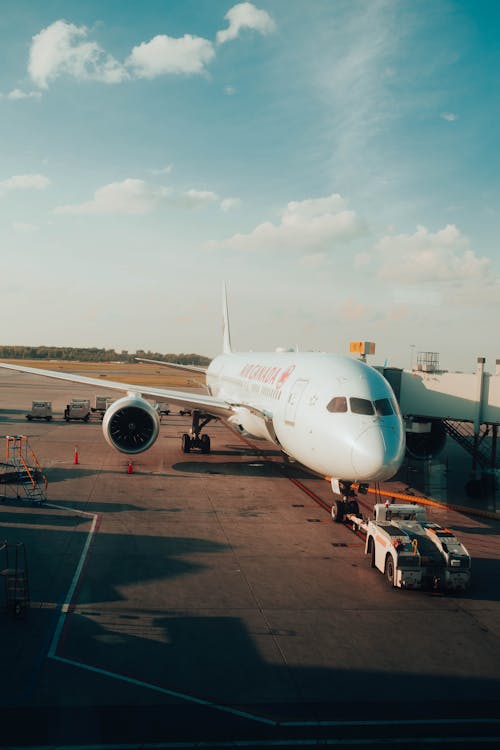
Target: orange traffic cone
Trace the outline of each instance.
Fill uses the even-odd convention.
[[[128,464],[127,472],[128,474],[132,474],[133,472],[133,466],[131,461],[129,461]]]
[[[75,445],[74,454],[74,464],[78,464],[79,462],[78,449]]]

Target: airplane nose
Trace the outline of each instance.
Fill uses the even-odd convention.
[[[360,480],[376,480],[380,481],[392,477],[396,472],[401,462],[403,453],[401,447],[401,442],[398,438],[397,432],[392,430],[383,430],[378,427],[374,426],[365,430],[358,438],[353,446],[351,459],[356,478]]]

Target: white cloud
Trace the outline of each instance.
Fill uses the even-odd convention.
[[[159,168],[152,168],[147,170],[150,174],[157,175],[162,175],[169,174],[171,173],[173,168],[171,164],[168,164],[163,167]]]
[[[431,233],[424,227],[420,226],[414,234],[388,235],[380,239],[375,248],[376,253],[380,256],[381,262],[378,273],[379,278],[410,284],[426,282],[444,282],[485,278],[488,274],[491,263],[489,259],[477,256],[469,246],[469,242],[454,225],[449,225],[435,233]]]
[[[15,175],[3,181],[0,181],[0,194],[15,190],[33,189],[40,190],[45,189],[50,184],[50,180],[46,176],[39,174],[25,174],[23,175]]]
[[[40,227],[37,225],[25,222],[13,222],[12,226],[15,231],[25,233],[30,233],[34,232],[39,231]]]
[[[217,201],[219,201],[219,197],[216,192],[192,189],[191,189],[182,194],[181,202],[190,207],[196,208],[208,205]]]
[[[187,34],[180,38],[175,38],[164,35],[158,35],[149,41],[134,47],[125,64],[132,69],[136,77],[152,79],[160,75],[171,74],[199,74],[205,72],[205,66],[214,58],[215,54],[212,43],[206,39]]]
[[[36,91],[32,91],[26,92],[16,88],[11,91],[7,94],[0,94],[0,98],[4,98],[10,100],[19,100],[36,98],[37,99],[41,98],[41,93]]]
[[[318,269],[326,267],[329,263],[329,259],[327,254],[323,252],[319,252],[317,253],[313,253],[303,256],[300,261],[303,266],[310,269]]]
[[[243,2],[235,5],[227,12],[224,18],[228,21],[228,28],[220,31],[216,34],[217,43],[221,44],[237,38],[242,29],[249,29],[257,31],[262,34],[268,34],[276,31],[276,25],[272,17],[264,10],[259,9],[250,2]]]
[[[241,199],[237,198],[226,198],[221,201],[220,206],[222,210],[226,212],[237,208],[241,206]]]
[[[453,113],[445,112],[441,114],[441,118],[449,122],[453,122],[458,120],[459,119],[458,115],[457,115]]]
[[[404,46],[407,27],[404,23],[406,12],[399,4],[380,0],[370,2],[359,2],[336,3],[335,23],[330,24],[318,38],[311,38],[308,62],[315,60],[311,74],[311,83],[318,87],[318,93],[324,103],[327,129],[325,136],[331,145],[330,169],[334,172],[337,184],[364,184],[368,194],[373,187],[373,182],[386,178],[389,172],[387,159],[377,147],[372,147],[379,134],[387,132],[389,122],[399,115],[407,100],[403,97],[394,102],[393,79],[395,75],[393,65],[400,47]]]
[[[226,85],[224,89],[224,93],[228,96],[232,96],[236,94],[237,93],[237,89],[234,86],[230,85]]]
[[[64,74],[71,76],[79,80],[94,80],[106,83],[119,83],[128,77],[128,73],[122,65],[106,52],[95,42],[87,41],[88,31],[85,26],[77,26],[62,19],[51,24],[33,37],[29,58],[28,71],[35,84],[44,89],[48,87],[49,82]]]
[[[150,214],[170,193],[166,188],[159,188],[151,186],[141,180],[129,178],[121,182],[110,183],[96,190],[93,200],[79,204],[59,206],[53,211],[57,214],[117,214],[140,215]]]
[[[161,34],[134,47],[124,63],[119,62],[96,42],[89,39],[89,29],[85,26],[78,26],[60,18],[33,36],[29,55],[28,72],[33,82],[41,89],[47,89],[50,83],[58,77],[65,75],[80,81],[97,81],[110,84],[116,84],[132,78],[141,79],[152,79],[162,75],[193,75],[205,73],[207,66],[215,57],[214,45],[210,40],[189,34],[177,38]],[[267,12],[256,8],[252,3],[243,2],[230,9],[225,17],[230,24],[226,30],[218,32],[217,39],[219,43],[237,38],[242,29],[253,29],[265,35],[275,30],[275,23]],[[18,99],[39,96],[39,92],[26,92],[16,89],[9,94],[8,98]],[[228,86],[225,90],[228,95],[235,93],[234,87]]]
[[[96,190],[93,199],[79,204],[71,204],[59,206],[54,209],[54,213],[59,215],[66,214],[80,215],[84,214],[93,215],[116,214],[143,215],[151,213],[161,205],[179,206],[188,209],[195,209],[216,204],[223,210],[228,210],[238,203],[238,199],[221,199],[215,191],[192,189],[182,192],[175,191],[170,188],[154,186],[140,179],[128,178],[120,182],[111,183]]]
[[[237,234],[221,242],[211,242],[208,246],[240,250],[298,250],[305,251],[311,248],[331,249],[335,243],[352,239],[364,233],[364,226],[354,211],[348,210],[344,200],[338,193],[322,198],[290,202],[282,214],[279,224],[267,222],[261,224],[248,234]]]

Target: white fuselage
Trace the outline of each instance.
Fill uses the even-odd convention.
[[[356,482],[381,481],[389,478],[397,472],[404,456],[405,440],[402,419],[391,387],[381,374],[363,362],[341,355],[290,352],[262,353],[245,352],[220,355],[213,360],[207,371],[207,385],[211,394],[234,405],[235,415],[230,420],[239,430],[255,437],[270,439],[288,455],[313,471],[327,477]]]

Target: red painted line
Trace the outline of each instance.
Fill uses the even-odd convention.
[[[288,480],[299,488],[303,492],[309,496],[314,502],[324,509],[329,513],[331,512],[331,505],[329,505],[319,497],[313,492],[303,485],[300,481],[296,479],[291,477],[287,477]]]

